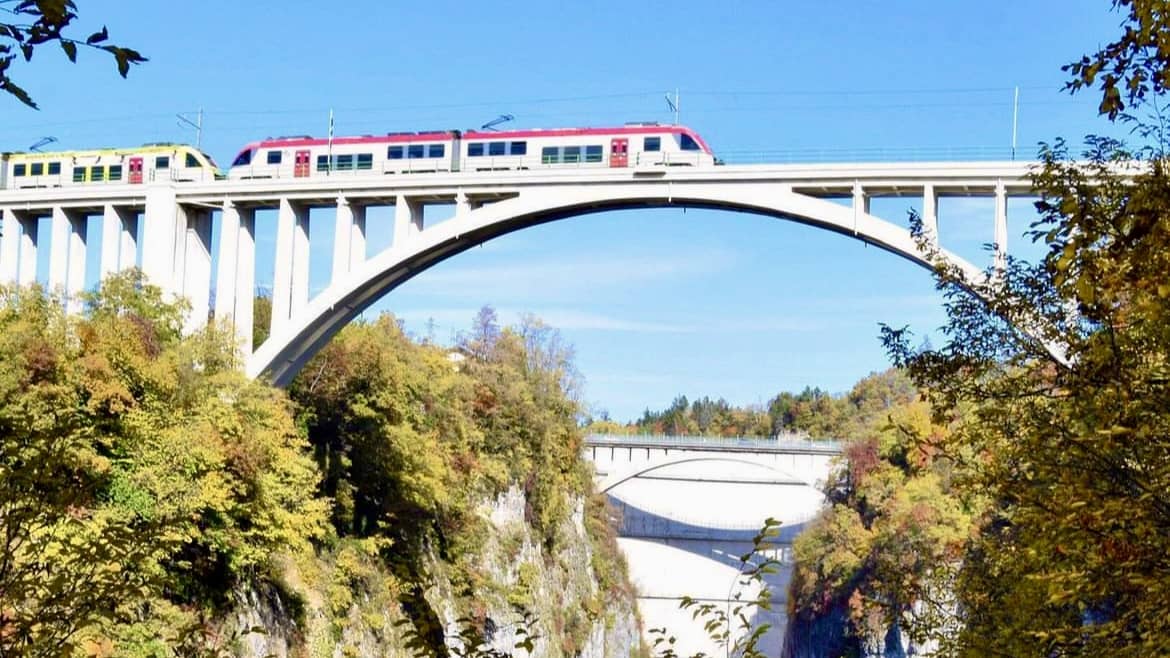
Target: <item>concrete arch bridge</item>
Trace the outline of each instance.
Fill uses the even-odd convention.
[[[654,207],[714,208],[764,215],[836,232],[881,248],[928,268],[932,265],[904,227],[869,214],[869,199],[881,196],[920,198],[925,230],[945,259],[976,278],[982,269],[959,258],[937,243],[937,202],[941,196],[986,196],[995,198],[993,223],[997,260],[1007,253],[1007,198],[1031,195],[1028,162],[956,162],[883,164],[743,165],[641,169],[584,169],[382,175],[378,173],[315,178],[81,186],[1,191],[3,226],[0,242],[0,282],[32,283],[42,259],[48,259],[48,282],[74,297],[84,288],[88,245],[97,243],[100,275],[138,265],[153,283],[192,302],[187,327],[194,328],[211,316],[233,323],[247,360],[247,372],[286,386],[308,359],[346,323],[390,290],[444,259],[499,236],[542,223],[606,210]],[[255,213],[261,209],[276,209],[277,219],[273,308],[269,339],[255,351],[251,343],[256,272]],[[309,210],[322,207],[336,208],[330,285],[309,299]],[[394,206],[393,241],[377,254],[367,250],[366,211],[370,206]],[[424,208],[429,204],[453,204],[455,216],[432,226],[423,225]],[[212,273],[212,215],[218,218],[220,239]],[[850,206],[832,201],[850,198]]]

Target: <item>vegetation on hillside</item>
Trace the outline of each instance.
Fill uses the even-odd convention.
[[[663,411],[645,411],[640,419],[625,425],[608,420],[591,419],[587,431],[600,433],[690,435],[738,437],[764,437],[795,434],[816,440],[857,438],[863,436],[876,420],[883,420],[887,410],[912,398],[917,392],[905,374],[893,368],[880,373],[873,373],[859,381],[846,395],[833,395],[819,388],[807,387],[799,393],[782,392],[773,397],[764,408],[752,406],[735,406],[722,399],[713,400],[706,396],[692,401],[680,395]]]
[[[1132,150],[1111,139],[1089,137],[1082,153],[1073,153],[1061,140],[1041,148],[1042,165],[1034,177],[1040,216],[1031,233],[1047,250],[1038,264],[1011,259],[982,282],[967,281],[955,269],[939,266],[936,279],[947,300],[946,342],[937,349],[915,349],[908,329],[885,329],[883,337],[893,359],[924,392],[931,414],[906,423],[892,413],[889,431],[850,448],[848,466],[830,485],[831,509],[797,544],[798,576],[793,588],[805,610],[844,605],[858,636],[871,638],[892,624],[939,643],[939,656],[1170,656],[1170,377],[1166,376],[1170,353],[1170,183],[1166,136],[1159,110],[1170,77],[1166,2],[1116,0],[1126,15],[1121,38],[1068,67],[1071,91],[1100,86],[1102,115],[1130,122],[1144,147]],[[1153,120],[1137,121],[1132,112],[1149,109]]]
[[[39,656],[81,655],[157,656],[188,655],[230,648],[225,617],[244,591],[276,591],[296,617],[313,598],[339,631],[360,597],[371,596],[409,621],[427,653],[445,656],[447,647],[426,590],[434,582],[427,570],[437,563],[472,617],[488,580],[476,560],[485,525],[476,508],[515,485],[527,493],[527,520],[551,557],[557,554],[569,514],[589,492],[575,402],[566,394],[575,376],[570,355],[556,333],[532,319],[513,329],[480,322],[455,352],[411,341],[390,316],[349,326],[310,363],[287,395],[241,374],[230,333],[213,326],[187,338],[180,334],[183,305],[168,303],[135,272],[114,276],[87,299],[84,315],[66,316],[62,299],[37,288],[0,288],[0,546],[0,654]],[[596,577],[605,585],[585,607],[595,620],[626,585],[624,573],[605,523],[605,506],[589,503],[585,510]],[[564,632],[566,650],[582,647],[589,624],[577,624]]]

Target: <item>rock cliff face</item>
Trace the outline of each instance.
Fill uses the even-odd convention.
[[[447,649],[460,654],[460,633],[471,629],[492,647],[511,654],[519,638],[516,628],[527,626],[537,637],[530,655],[534,658],[626,658],[642,651],[634,600],[627,585],[602,592],[594,568],[594,549],[586,530],[584,502],[578,499],[571,517],[562,525],[557,549],[550,554],[525,519],[526,500],[521,490],[516,487],[479,507],[479,514],[485,522],[481,545],[475,552],[471,577],[432,555],[426,557],[431,585],[420,594],[424,600],[413,613],[414,623],[407,619],[402,601],[410,601],[410,592],[375,560],[357,550],[332,552],[310,565],[285,565],[281,586],[257,586],[237,591],[234,611],[221,629],[236,654],[245,658],[413,656],[408,644],[413,636],[445,637]],[[519,609],[529,610],[530,620],[525,623]],[[433,621],[430,628],[418,619]],[[459,593],[473,591],[472,598]]]

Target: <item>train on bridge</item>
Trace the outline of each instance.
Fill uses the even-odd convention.
[[[135,185],[161,180],[179,182],[258,179],[313,178],[328,176],[539,170],[591,167],[604,168],[648,168],[713,165],[717,162],[710,148],[696,132],[684,126],[639,122],[617,127],[510,130],[506,131],[422,131],[326,139],[303,136],[271,138],[248,143],[240,151],[224,174],[209,155],[189,145],[164,143],[124,149],[98,149],[85,151],[0,153],[0,189],[47,188],[100,185]]]

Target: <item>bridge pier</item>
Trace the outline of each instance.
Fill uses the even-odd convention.
[[[938,199],[933,185],[928,183],[923,185],[923,207],[921,217],[924,234],[931,244],[937,248],[939,244],[938,223],[937,211]]]
[[[103,279],[111,273],[132,267],[137,263],[137,213],[131,209],[109,203],[103,205],[101,229],[99,265],[99,278]]]
[[[343,195],[337,198],[331,284],[335,284],[345,278],[348,273],[358,268],[365,261],[366,243],[366,206],[352,201]]]
[[[283,196],[279,201],[276,235],[276,243],[271,322],[270,332],[274,333],[278,327],[289,320],[296,311],[308,304],[308,255],[309,210],[307,206],[295,203]]]
[[[179,290],[190,301],[191,309],[184,326],[186,332],[192,332],[206,325],[210,313],[211,273],[211,241],[212,223],[210,211],[204,208],[181,206],[178,211],[183,231],[176,247],[176,271],[180,273]]]
[[[994,247],[994,265],[997,271],[1002,271],[1006,265],[1008,236],[1006,203],[1007,195],[1003,180],[997,180],[995,190]]]
[[[250,354],[255,347],[252,343],[255,266],[255,208],[243,207],[225,198],[222,205],[220,238],[215,287],[216,291],[214,314],[218,322],[231,322],[243,354]]]
[[[409,242],[423,231],[424,214],[422,201],[398,193],[395,204],[394,229],[392,248],[401,250]]]
[[[3,267],[0,283],[27,285],[35,282],[37,269],[38,217],[34,214],[6,207],[3,211],[3,232],[0,236],[0,263]]]

